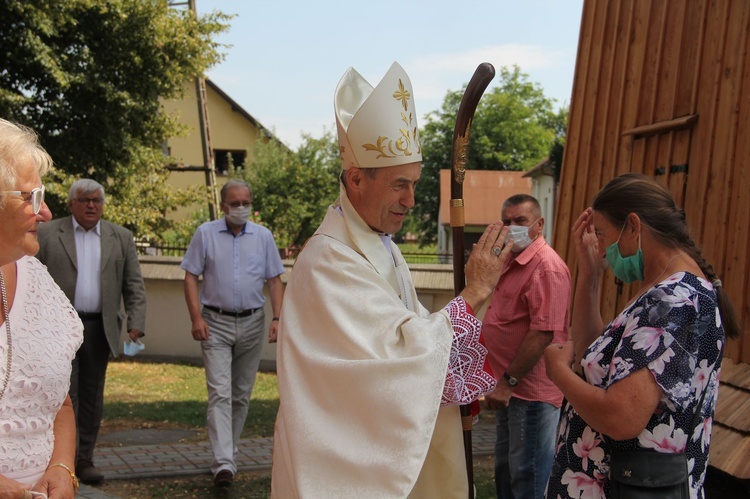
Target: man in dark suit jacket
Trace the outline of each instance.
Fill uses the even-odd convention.
[[[101,219],[105,197],[102,185],[90,179],[82,179],[75,182],[69,190],[68,204],[72,215],[40,225],[38,233],[40,248],[37,258],[47,266],[49,272],[78,311],[84,326],[84,341],[73,362],[70,392],[76,414],[78,433],[76,469],[80,479],[85,483],[98,483],[104,476],[93,464],[93,455],[102,417],[104,386],[109,357],[118,355],[122,322],[125,316],[121,311],[121,298],[127,315],[127,327],[130,340],[136,340],[144,334],[146,313],[146,294],[133,238],[129,230]]]

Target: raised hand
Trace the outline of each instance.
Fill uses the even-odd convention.
[[[574,224],[572,229],[572,233],[576,249],[579,269],[579,273],[584,277],[593,278],[599,278],[607,267],[607,263],[606,259],[602,258],[598,243],[597,237],[594,231],[593,222],[593,210],[589,207],[581,213]]]
[[[484,302],[492,293],[501,273],[508,255],[511,251],[512,243],[504,244],[509,229],[503,226],[502,222],[496,222],[487,227],[477,243],[473,247],[470,257],[466,266],[466,273],[467,285],[461,294],[474,311],[478,312]]]

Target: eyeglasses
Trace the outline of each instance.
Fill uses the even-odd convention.
[[[87,204],[92,203],[95,205],[102,205],[104,201],[103,198],[78,198],[75,200],[84,205],[89,205]]]
[[[234,201],[236,202],[227,203],[225,202],[223,203],[232,208],[246,207],[251,206],[252,206],[252,202],[240,201]]]
[[[21,196],[25,202],[31,202],[34,214],[38,214],[44,202],[45,187],[41,186],[30,191],[4,191],[3,194],[8,194],[12,195]]]

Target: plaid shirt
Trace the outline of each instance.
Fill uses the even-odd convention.
[[[515,356],[528,332],[534,330],[554,332],[553,343],[565,343],[568,338],[570,288],[570,273],[565,263],[541,236],[522,252],[512,254],[506,264],[483,320],[483,332],[489,353],[490,363],[496,376],[500,378]],[[513,390],[513,396],[523,400],[547,402],[560,408],[563,396],[561,392],[546,376],[544,358],[542,357]]]

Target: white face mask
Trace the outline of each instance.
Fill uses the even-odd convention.
[[[241,225],[245,223],[249,218],[252,212],[252,205],[247,205],[249,206],[230,207],[229,212],[226,216],[227,220],[232,223],[237,225]]]
[[[512,252],[521,252],[530,245],[533,241],[529,236],[529,231],[530,227],[537,223],[539,219],[530,225],[530,226],[508,225],[509,231],[506,240],[506,244],[509,239],[513,239],[514,243],[513,247],[511,249]]]

